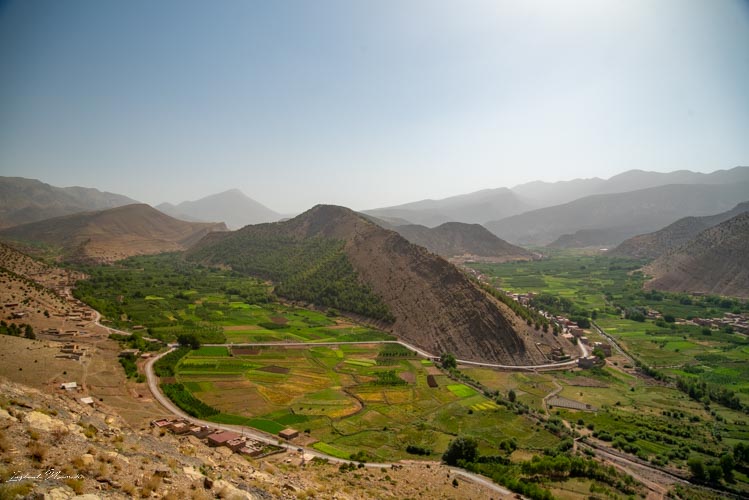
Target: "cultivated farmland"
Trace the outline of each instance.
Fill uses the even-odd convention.
[[[241,423],[274,433],[291,425],[301,432],[303,441],[326,453],[344,458],[356,455],[371,460],[391,460],[410,457],[405,449],[411,445],[432,451],[432,458],[437,458],[456,435],[475,437],[486,454],[496,453],[501,441],[514,439],[521,448],[536,450],[556,445],[558,438],[464,384],[453,382],[444,374],[432,375],[439,387],[430,387],[426,378],[435,370],[400,345],[372,345],[296,348],[261,347],[254,354],[226,356],[224,352],[194,351],[184,358],[177,367],[177,379],[199,399],[222,412],[212,420],[230,423]]]

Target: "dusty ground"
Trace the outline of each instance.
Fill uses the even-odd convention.
[[[175,498],[322,499],[358,500],[369,499],[478,499],[503,498],[484,487],[461,478],[457,479],[445,467],[435,463],[342,471],[338,465],[315,461],[304,463],[302,454],[287,452],[258,460],[248,459],[232,453],[227,448],[211,448],[195,437],[180,437],[153,429],[135,430],[105,406],[87,407],[65,392],[51,395],[0,378],[0,498],[12,498],[14,494],[53,493],[67,499],[75,494],[92,493],[101,498],[133,498],[142,497]],[[49,471],[57,471],[58,476],[43,477]],[[17,481],[22,475],[31,478]]]

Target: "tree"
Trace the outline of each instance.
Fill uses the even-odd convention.
[[[464,460],[466,462],[473,462],[477,457],[477,453],[478,443],[473,438],[459,437],[450,442],[447,449],[441,458],[447,465],[457,465],[460,460]]]
[[[693,457],[688,460],[687,464],[690,470],[693,479],[699,482],[704,482],[707,477],[707,472],[704,464],[701,458]]]
[[[457,362],[455,356],[447,353],[443,353],[440,358],[440,361],[443,367],[447,369],[453,369],[457,367]]]
[[[605,354],[602,349],[598,348],[595,348],[592,353],[593,355],[601,360],[605,360]]]
[[[707,474],[711,483],[719,483],[723,476],[723,470],[720,465],[716,464],[711,464],[706,467]]]
[[[724,453],[720,458],[720,465],[723,471],[724,476],[727,480],[731,480],[733,476],[733,470],[736,464],[733,456],[728,453]]]
[[[516,401],[516,391],[515,393],[514,389],[510,389],[508,393],[508,400],[513,403]]]
[[[181,346],[185,346],[189,347],[194,350],[199,349],[201,344],[198,338],[193,334],[179,334],[177,337],[178,342]]]
[[[24,331],[24,335],[27,339],[31,339],[32,340],[36,339],[36,335],[35,334],[32,326],[27,324],[25,327]]]

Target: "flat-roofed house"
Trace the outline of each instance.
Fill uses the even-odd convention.
[[[278,435],[282,438],[288,440],[295,438],[299,435],[298,431],[292,428],[287,428],[281,431],[280,431]]]
[[[207,438],[208,444],[215,447],[220,446],[224,446],[230,441],[237,439],[241,437],[241,435],[233,432],[227,431],[221,431],[208,435]]]

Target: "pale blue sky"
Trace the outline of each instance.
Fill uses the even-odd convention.
[[[749,2],[728,0],[446,1],[176,1],[24,1],[0,3],[0,174],[37,178],[55,185],[83,185],[118,192],[152,204],[193,199],[234,187],[276,210],[295,213],[322,201],[363,209],[526,182],[612,175],[628,169],[710,171],[749,164]]]

